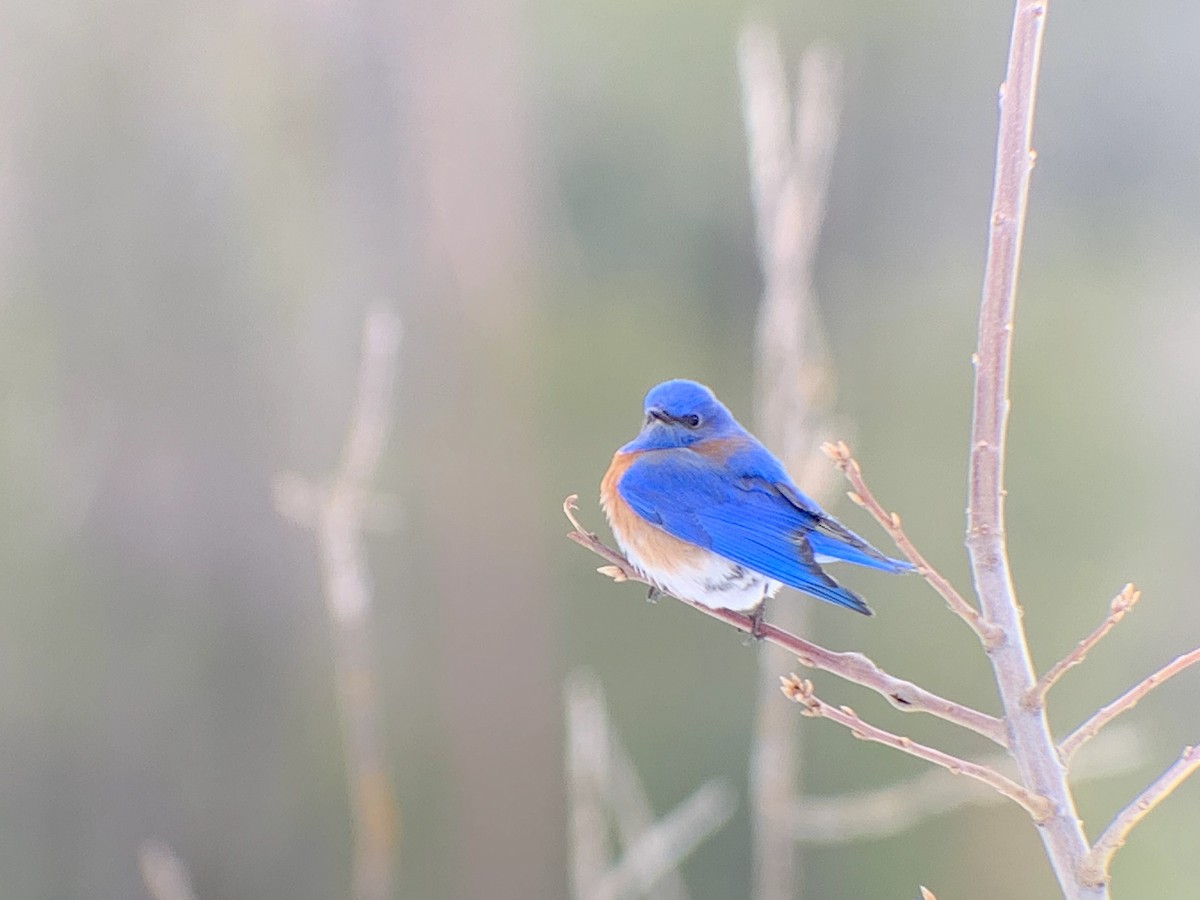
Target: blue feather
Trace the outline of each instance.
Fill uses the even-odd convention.
[[[711,455],[681,446],[641,453],[618,483],[618,492],[638,515],[670,534],[822,600],[870,614],[869,608],[859,597],[830,578],[816,562],[816,556],[836,559],[890,572],[911,571],[909,564],[888,558],[831,517],[793,485],[777,460],[749,434],[745,443],[719,463]]]

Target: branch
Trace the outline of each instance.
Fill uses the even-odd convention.
[[[907,712],[924,712],[982,735],[1004,747],[1005,743],[1003,724],[997,718],[932,693],[912,683],[891,676],[862,653],[832,651],[766,623],[761,623],[756,632],[765,640],[792,653],[802,665],[826,671],[876,692],[897,708]],[[574,515],[576,495],[571,495],[564,503],[564,512],[574,527],[567,537],[610,562],[597,570],[617,581],[634,581],[653,586],[617,551],[604,545],[595,534],[586,531]],[[755,626],[751,617],[726,609],[714,609],[677,597],[688,605],[745,633],[753,633]]]
[[[1133,828],[1154,808],[1200,767],[1200,745],[1186,747],[1178,760],[1115,817],[1097,840],[1080,867],[1080,878],[1085,884],[1101,886],[1109,881],[1109,869],[1113,855],[1125,842]]]
[[[1109,615],[1093,632],[1079,642],[1073,650],[1044,674],[1026,700],[1026,706],[1036,706],[1044,703],[1047,692],[1062,676],[1069,669],[1081,663],[1087,654],[1134,606],[1140,598],[1141,594],[1132,583],[1127,583],[1111,602]]]
[[[954,774],[976,779],[1022,806],[1038,824],[1044,823],[1053,810],[1048,800],[1032,793],[988,766],[959,758],[866,723],[849,706],[834,707],[814,696],[812,682],[793,674],[781,677],[781,688],[784,694],[804,707],[803,715],[831,719],[849,729],[854,737],[882,744],[942,767]]]
[[[1153,689],[1193,665],[1200,662],[1200,647],[1177,657],[1169,663],[1147,677],[1127,692],[1099,710],[1076,729],[1061,742],[1059,752],[1064,763],[1069,763],[1076,751],[1110,721],[1122,713],[1132,708]]]
[[[1053,812],[1038,831],[1065,899],[1104,898],[1106,894],[1078,883],[1078,868],[1089,849],[1069,787],[1066,770],[1057,753],[1044,707],[1026,708],[1026,699],[1037,682],[1012,581],[1005,539],[1003,467],[1007,429],[1012,341],[1017,280],[1034,154],[1031,137],[1047,0],[1017,0],[1001,103],[987,253],[979,318],[969,470],[966,540],[981,616],[1003,636],[987,648],[997,683],[1012,752],[1022,784],[1034,794],[1048,798]]]
[[[905,832],[927,819],[970,807],[990,806],[1004,802],[1004,798],[978,782],[955,777],[941,768],[928,770],[915,777],[882,787],[834,796],[808,796],[797,799],[792,812],[792,831],[796,840],[808,844],[832,845],[884,838]],[[1129,772],[1142,765],[1146,756],[1144,742],[1139,732],[1131,728],[1118,728],[1104,734],[1095,743],[1074,774],[1075,782],[1093,781]],[[1003,773],[1012,758],[1002,753],[979,760],[985,765]]]
[[[702,785],[686,800],[640,835],[624,853],[619,863],[602,878],[591,897],[597,900],[607,900],[634,895],[647,897],[663,875],[675,870],[697,845],[727,822],[736,806],[736,796],[732,787],[724,781],[712,780]]]
[[[327,611],[334,630],[334,666],[342,725],[349,797],[354,825],[354,900],[385,900],[391,896],[398,815],[392,782],[386,763],[371,654],[370,626],[371,592],[361,534],[371,501],[371,484],[386,442],[400,339],[400,322],[394,314],[379,305],[369,312],[364,327],[357,391],[340,465],[327,487],[310,486],[299,475],[287,474],[275,479],[276,506],[283,515],[316,528]]]
[[[610,792],[613,740],[599,683],[595,678],[577,670],[568,679],[564,689],[566,737],[565,758],[570,854],[570,876],[571,898],[590,898],[607,870],[610,854],[609,831],[603,802]]]
[[[710,780],[664,818],[656,820],[635,768],[609,719],[600,682],[591,674],[577,669],[568,679],[565,694],[567,721],[567,767],[572,845],[572,896],[580,900],[610,900],[617,897],[653,895],[668,900],[687,900],[688,893],[676,869],[697,844],[727,821],[737,803],[733,789],[722,780]],[[625,848],[619,863],[610,866],[609,817],[610,812],[616,836]]]
[[[933,568],[913,544],[904,531],[898,514],[884,509],[867,486],[859,464],[852,456],[849,448],[844,441],[825,443],[821,448],[844,474],[854,489],[848,496],[857,505],[867,510],[887,532],[901,552],[911,561],[918,571],[946,602],[950,609],[968,624],[976,633],[985,647],[994,644],[1000,637],[999,631],[984,621],[980,614],[943,575]]]
[[[737,49],[762,294],[756,325],[755,416],[760,434],[819,503],[828,491],[833,475],[815,451],[834,404],[834,381],[812,280],[837,131],[842,60],[834,50],[815,43],[803,52],[793,101],[777,35],[767,26],[749,25],[743,29]],[[778,650],[765,644],[758,654],[757,704],[749,782],[754,861],[753,900],[785,900],[802,893],[802,870],[788,821],[802,776],[802,755],[796,716],[778,700],[776,677],[788,663]],[[792,604],[776,608],[781,624],[797,634],[806,632],[808,604]]]
[[[833,373],[819,314],[812,277],[837,133],[841,67],[839,54],[817,43],[805,51],[800,64],[795,103],[791,102],[777,38],[772,30],[759,25],[744,28],[738,52],[759,264],[764,289],[756,324],[755,415],[760,433],[798,477],[812,474],[828,485],[829,471],[819,463],[817,426],[830,415],[833,398]],[[797,478],[810,494],[822,493],[808,476]]]

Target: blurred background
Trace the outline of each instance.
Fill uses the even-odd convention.
[[[738,31],[752,15],[777,27],[790,61],[821,37],[845,57],[842,121],[815,276],[853,446],[879,498],[902,513],[915,543],[964,589],[970,586],[962,540],[972,352],[1010,4],[580,0],[279,3],[2,0],[0,7],[0,572],[0,879],[9,898],[145,897],[138,848],[162,841],[180,858],[201,900],[351,897],[352,841],[333,655],[315,535],[276,512],[271,482],[286,470],[320,481],[335,471],[352,404],[365,310],[382,298],[404,321],[390,439],[374,483],[393,506],[392,528],[365,536],[376,605],[370,631],[383,741],[400,811],[395,897],[470,900],[569,896],[562,684],[582,664],[604,683],[610,715],[660,815],[712,777],[728,778],[741,797],[735,814],[681,869],[694,900],[749,897],[752,842],[745,793],[755,699],[755,652],[734,632],[671,601],[647,606],[642,589],[596,576],[598,560],[566,540],[561,500],[579,492],[584,523],[606,534],[594,495],[612,451],[638,429],[643,391],[666,376],[700,378],[750,421],[754,319],[760,294],[735,57]],[[1145,590],[1141,608],[1054,692],[1052,718],[1062,732],[1173,656],[1200,643],[1197,547],[1200,230],[1200,7],[1152,0],[1137,6],[1103,1],[1051,5],[1035,136],[1038,152],[1018,309],[1008,481],[1011,553],[1036,660],[1047,667],[1098,621],[1126,580]],[[1001,805],[930,818],[899,836],[804,850],[805,898],[910,898],[924,882],[943,900],[1057,896],[1038,838],[1020,809]],[[878,612],[870,621],[827,606],[811,610],[811,636],[835,649],[860,649],[895,673],[994,711],[994,686],[974,639],[919,580],[845,572]],[[1116,859],[1115,896],[1187,899],[1200,881],[1199,783],[1187,784],[1152,815]],[[1090,835],[1200,734],[1197,672],[1159,689],[1126,718],[1148,738],[1140,765],[1078,791]],[[821,795],[885,785],[924,766],[817,721],[805,724],[806,791]],[[828,675],[817,688],[875,721],[967,755],[987,748],[935,721],[903,716]],[[886,540],[858,509],[839,501],[833,511],[881,546]]]

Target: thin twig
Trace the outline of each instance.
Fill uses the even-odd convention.
[[[806,796],[799,799],[792,812],[792,830],[796,840],[807,844],[832,845],[884,838],[905,832],[930,818],[947,814],[968,807],[983,807],[1003,803],[1005,798],[978,782],[955,777],[941,768],[927,770],[915,777],[882,787],[833,796]],[[1145,742],[1139,732],[1131,728],[1117,728],[1097,738],[1073,774],[1074,782],[1093,781],[1132,771],[1144,764],[1146,756]],[[984,757],[980,762],[1005,774],[1012,763],[1007,753]]]
[[[985,647],[995,643],[1000,637],[999,631],[984,620],[978,610],[970,604],[945,576],[941,575],[915,547],[904,531],[900,516],[885,509],[874,496],[866,483],[859,463],[852,457],[850,449],[844,441],[824,443],[822,450],[845,475],[854,489],[848,495],[852,502],[868,511],[879,524],[886,529],[895,544],[939,595],[943,597],[950,609],[968,624],[976,633]]]
[[[1183,781],[1200,768],[1200,745],[1186,747],[1178,760],[1117,815],[1096,841],[1080,868],[1080,877],[1087,885],[1105,885],[1109,879],[1109,869],[1114,854],[1125,842],[1133,828],[1156,806],[1179,786]]]
[[[823,670],[875,691],[897,708],[907,712],[923,712],[983,735],[1001,746],[1005,745],[1003,724],[995,717],[935,694],[889,674],[862,653],[832,651],[769,624],[763,622],[757,630],[762,639],[788,651],[804,666]],[[603,544],[596,535],[585,530],[574,515],[576,496],[572,495],[564,501],[564,512],[575,528],[567,537],[607,560],[609,564],[597,570],[617,581],[633,581],[650,584],[619,552]],[[750,616],[726,609],[713,609],[694,602],[677,598],[704,613],[748,634],[755,628]]]
[[[816,43],[803,52],[793,101],[777,36],[767,25],[746,25],[737,48],[759,264],[763,290],[756,326],[755,416],[758,432],[815,500],[823,503],[832,477],[827,467],[814,465],[820,455],[815,451],[833,408],[834,380],[812,282],[812,275],[837,132],[841,62],[836,51]],[[763,644],[758,655],[758,681],[754,735],[750,769],[750,806],[754,856],[752,897],[756,900],[786,900],[802,894],[802,870],[788,820],[802,777],[803,756],[797,718],[779,699],[775,679],[788,662],[777,648]],[[806,633],[808,604],[775,606],[781,624],[794,633]]]
[[[1075,648],[1065,657],[1048,670],[1039,680],[1035,688],[1026,699],[1026,706],[1043,704],[1047,693],[1066,671],[1082,662],[1087,654],[1134,606],[1140,598],[1141,594],[1132,583],[1127,583],[1111,602],[1109,614],[1103,622],[1090,634],[1078,642]]]
[[[1176,658],[1144,679],[1124,694],[1099,710],[1078,727],[1061,742],[1059,752],[1064,763],[1068,763],[1079,748],[1115,717],[1132,708],[1152,690],[1191,666],[1200,663],[1200,647]]]
[[[1016,287],[1034,155],[1031,140],[1039,66],[1046,14],[1047,0],[1016,0],[1005,82],[1002,87],[995,173],[979,321],[969,467],[966,542],[981,614],[990,625],[1001,630],[1002,639],[987,646],[1002,704],[1012,752],[1022,784],[1032,793],[1048,798],[1053,812],[1038,830],[1050,862],[1066,900],[1099,900],[1106,892],[1080,884],[1077,870],[1088,848],[1062,761],[1058,756],[1044,708],[1028,709],[1025,702],[1036,680],[1012,578],[1005,538],[1003,469],[1010,399],[1009,389]]]
[[[780,678],[783,693],[804,707],[804,715],[829,719],[847,727],[856,738],[880,743],[942,767],[956,775],[965,775],[986,784],[999,793],[1019,804],[1040,824],[1051,814],[1052,806],[1045,798],[1035,795],[989,766],[962,759],[869,724],[864,721],[848,706],[835,707],[814,696],[812,682],[792,674]]]
[[[354,826],[354,900],[387,900],[392,894],[394,855],[399,820],[393,785],[386,762],[371,653],[371,591],[362,539],[364,519],[371,505],[371,484],[387,439],[400,337],[400,321],[381,304],[369,311],[364,325],[357,391],[339,468],[327,486],[315,488],[293,473],[276,479],[276,502],[280,512],[302,524],[316,526],[326,606],[333,627],[334,661],[350,802]]]

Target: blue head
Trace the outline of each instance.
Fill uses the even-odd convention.
[[[685,447],[700,441],[738,436],[745,433],[726,407],[719,401],[708,387],[690,380],[676,379],[658,384],[647,393],[644,404],[645,422],[637,438],[621,449],[628,451],[638,451]]]

